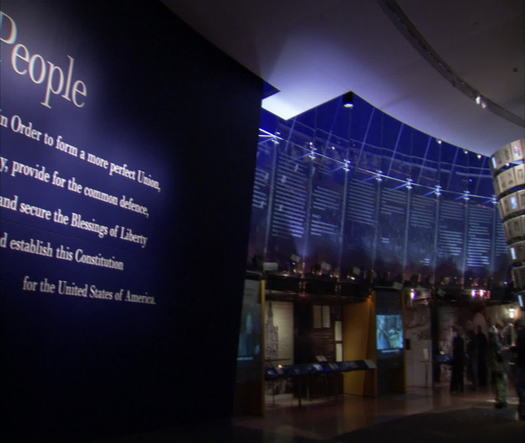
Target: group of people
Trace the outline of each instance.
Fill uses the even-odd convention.
[[[459,328],[453,327],[452,354],[452,371],[450,388],[452,392],[464,392],[464,378],[465,366],[467,370],[467,376],[472,381],[472,386],[475,390],[486,385],[490,376],[495,392],[495,408],[506,408],[510,373],[514,379],[519,400],[518,411],[520,420],[525,420],[525,317],[515,322],[515,338],[509,339],[509,334],[504,334],[500,325],[490,325],[486,336],[479,325],[475,332],[471,331],[467,336],[467,342],[466,346]]]
[[[475,332],[470,330],[466,337],[467,341],[466,346],[459,327],[453,327],[452,354],[452,367],[451,382],[450,386],[451,392],[464,392],[464,381],[465,365],[466,367],[467,379],[471,380],[473,389],[477,390],[480,387],[486,386],[488,377],[487,354],[488,343],[486,335],[482,332],[482,328],[478,326]]]

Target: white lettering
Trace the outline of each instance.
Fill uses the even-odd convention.
[[[0,42],[8,44],[12,44],[16,41],[17,37],[17,27],[15,21],[11,17],[4,13],[5,12],[0,11]],[[10,32],[6,38],[2,37],[2,34],[4,22],[4,18],[6,18],[10,25],[9,30]]]
[[[73,80],[74,76],[74,58],[68,55],[67,77],[64,74],[64,70],[56,64],[47,60],[40,54],[31,54],[30,50],[22,43],[16,43],[18,34],[15,20],[4,12],[0,10],[0,42],[10,45],[14,45],[11,54],[11,66],[15,73],[22,76],[28,75],[31,81],[35,84],[45,84],[44,100],[40,103],[51,110],[51,97],[60,95],[63,99],[73,103],[78,108],[84,107],[86,103],[85,99],[88,95],[88,90],[85,82],[81,80]],[[8,31],[4,32],[5,27]]]

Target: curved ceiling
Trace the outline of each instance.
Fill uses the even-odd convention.
[[[525,128],[481,107],[441,75],[412,45],[396,27],[382,7],[384,1],[358,0],[264,0],[163,0],[165,4],[178,16],[215,45],[280,91],[263,101],[263,107],[285,119],[291,118],[351,90],[381,110],[411,126],[447,142],[488,156],[510,141],[525,137]],[[458,76],[486,98],[520,118],[525,120],[525,0],[398,0],[397,4],[430,46]]]

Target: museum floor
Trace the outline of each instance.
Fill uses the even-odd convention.
[[[407,394],[383,396],[376,398],[363,398],[348,396],[341,396],[336,399],[311,402],[305,401],[301,408],[297,407],[297,401],[289,397],[279,397],[275,403],[269,398],[266,417],[260,418],[244,418],[235,420],[236,427],[242,430],[253,430],[262,433],[258,440],[255,435],[252,441],[277,443],[325,441],[342,442],[368,442],[373,441],[390,442],[404,442],[473,441],[480,442],[525,441],[525,423],[515,421],[517,398],[511,395],[509,408],[501,410],[494,409],[493,395],[488,390],[480,392],[467,391],[462,394],[450,394],[447,385],[432,389],[412,388]]]
[[[232,429],[217,424],[184,430],[173,429],[109,440],[96,440],[97,443],[154,443],[175,442],[188,443],[192,442],[215,443],[277,443],[346,442],[357,443],[384,442],[423,442],[428,443],[441,442],[482,443],[525,442],[525,422],[516,421],[516,397],[510,396],[510,406],[506,409],[495,409],[490,391],[478,392],[467,391],[463,394],[449,394],[447,385],[432,389],[411,389],[408,394],[383,396],[373,399],[347,396],[311,401],[304,401],[301,407],[297,407],[297,400],[285,395],[267,398],[267,412],[264,418],[236,418]]]

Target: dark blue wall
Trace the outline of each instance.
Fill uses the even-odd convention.
[[[0,127],[0,155],[9,161],[0,176],[0,195],[18,203],[16,209],[0,208],[0,234],[7,242],[0,248],[2,352],[3,356],[2,399],[7,408],[5,430],[45,432],[122,433],[166,425],[230,417],[235,364],[260,104],[261,82],[189,29],[158,2],[88,1],[2,1],[1,10],[17,23],[17,42],[9,41],[11,21],[4,16],[1,34],[1,111],[10,124]],[[88,163],[78,155],[72,155],[16,132],[10,125],[15,114],[27,124],[75,146],[134,171],[142,170],[161,183],[161,191]],[[12,54],[16,43],[24,43],[29,55],[21,48],[15,65],[20,72],[29,67],[31,55],[40,54],[45,61],[61,67],[67,82],[68,55],[74,59],[73,79],[85,82],[87,95],[77,94],[78,107],[56,94],[44,105],[47,80],[40,82],[39,59],[33,61],[33,80],[13,69]],[[14,161],[69,178],[74,177],[78,183],[117,196],[125,195],[148,207],[149,217],[26,176],[10,174]],[[107,234],[101,238],[96,233],[32,216],[19,211],[23,202],[49,210],[83,214],[84,218],[110,228],[118,224],[148,238],[146,247]],[[42,292],[40,285],[32,292],[22,285],[25,276],[36,283],[66,281],[70,285],[107,290],[112,295],[122,289],[154,298],[155,304],[109,300]],[[56,258],[56,250],[60,248],[116,258],[126,265],[122,271]],[[40,240],[52,248],[52,258],[20,251],[11,240]],[[50,87],[59,90],[60,79],[56,76]]]

